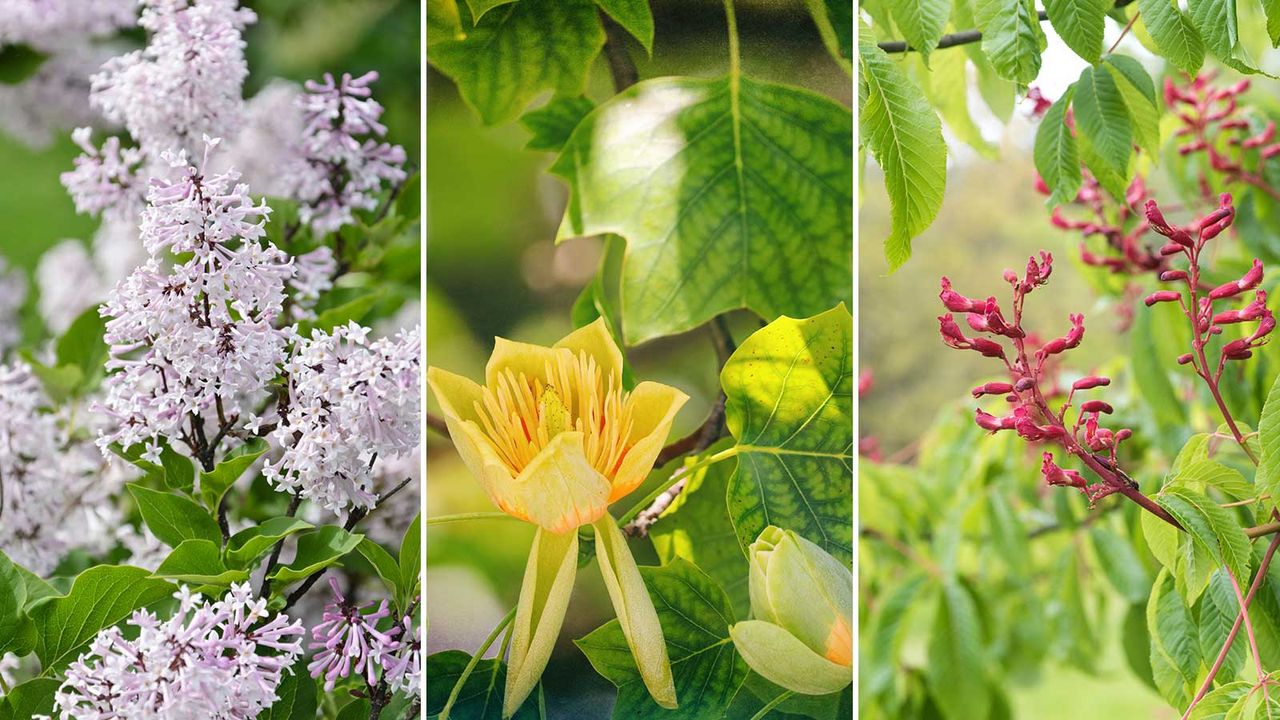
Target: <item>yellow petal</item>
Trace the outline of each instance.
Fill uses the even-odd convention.
[[[529,520],[554,533],[563,533],[592,522],[601,517],[607,509],[610,487],[609,481],[591,466],[584,453],[582,432],[562,432],[556,436],[512,482],[508,491],[503,493]]]
[[[675,388],[654,382],[642,382],[633,390],[627,401],[632,407],[633,427],[630,440],[635,443],[628,451],[614,475],[610,502],[620,499],[639,487],[652,469],[657,457],[667,440],[674,417],[688,399],[687,395]]]
[[[578,544],[576,532],[558,535],[539,529],[535,536],[526,568],[513,625],[511,650],[505,692],[503,717],[508,718],[516,712],[540,679],[554,647],[569,603],[577,568]]]
[[[574,331],[556,343],[553,348],[562,348],[571,350],[575,353],[584,352],[598,363],[604,372],[616,378],[621,379],[623,364],[623,357],[607,327],[603,317]]]
[[[533,344],[514,341],[499,337],[495,341],[495,347],[486,366],[486,384],[491,388],[496,387],[499,374],[505,370],[511,370],[517,377],[522,373],[529,378],[546,379],[547,362],[553,362],[557,355],[564,351]]]
[[[834,663],[816,653],[786,630],[774,624],[758,620],[751,620],[738,623],[730,627],[730,635],[739,653],[750,667],[769,681],[798,693],[810,695],[823,695],[840,691],[852,682],[852,667]]]
[[[435,367],[429,367],[427,371],[427,384],[435,396],[446,419],[476,420],[475,403],[480,402],[483,395],[483,387],[466,377]]]
[[[596,532],[597,559],[619,622],[643,681],[651,696],[659,706],[669,709],[677,708],[677,698],[664,635],[654,606],[625,539],[613,518],[607,515],[593,524]]]

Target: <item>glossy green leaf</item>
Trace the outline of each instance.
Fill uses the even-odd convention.
[[[17,644],[19,627],[25,622],[24,609],[27,603],[27,588],[19,569],[4,553],[0,551],[0,656]]]
[[[201,539],[221,544],[222,537],[216,521],[205,509],[196,503],[176,493],[152,490],[137,484],[128,484],[127,488],[136,501],[145,523],[158,540],[174,548],[185,540]]]
[[[458,697],[450,711],[450,718],[473,720],[502,720],[503,689],[506,681],[507,668],[505,663],[498,659],[483,659],[478,661],[458,693]],[[458,650],[450,650],[431,654],[426,659],[426,673],[431,678],[427,685],[425,702],[426,718],[438,718],[472,656]],[[513,720],[532,720],[539,717],[535,699],[525,702],[513,716]]]
[[[133,611],[169,597],[175,588],[170,582],[151,578],[149,571],[137,567],[100,565],[86,570],[77,577],[68,594],[45,599],[32,607],[29,613],[37,632],[36,653],[45,671],[57,671],[76,658],[102,629],[113,626],[131,615]]]
[[[942,136],[940,122],[920,89],[913,84],[898,64],[876,46],[874,37],[864,25],[860,31],[859,54],[859,95],[860,99],[859,124],[862,141],[869,148],[885,175],[885,186],[888,192],[893,225],[891,234],[885,241],[885,255],[891,269],[899,268],[910,256],[912,239],[932,224],[941,206],[946,180],[946,146]]]
[[[615,619],[575,642],[598,672],[620,689],[613,713],[614,718],[658,717],[680,719],[718,716],[728,707],[747,672],[745,664],[736,654],[727,630],[734,621],[732,609],[726,596],[713,579],[683,559],[677,559],[662,567],[641,567],[640,571],[657,611],[667,644],[679,705],[675,711],[663,711],[652,701],[640,677],[619,624]]]
[[[1270,506],[1280,505],[1280,376],[1278,376],[1271,387],[1262,411],[1258,428],[1261,453],[1260,464],[1254,479],[1258,494],[1271,494]]]
[[[982,35],[981,48],[1001,77],[1023,85],[1033,82],[1040,72],[1042,46],[1047,41],[1041,29],[1033,0],[975,0],[975,18]]]
[[[315,720],[317,710],[317,684],[310,676],[307,666],[307,661],[298,661],[284,676],[276,689],[278,699],[267,709],[258,715],[258,720]]]
[[[398,562],[400,573],[400,587],[404,594],[400,599],[404,606],[418,592],[420,580],[421,566],[421,514],[419,513],[407,528],[402,540],[398,556]]]
[[[1239,40],[1238,23],[1235,0],[1187,0],[1187,17],[1198,32],[1207,50],[1220,60],[1228,62],[1234,61],[1234,52]]]
[[[85,378],[91,378],[102,372],[102,367],[107,358],[108,348],[103,338],[105,330],[105,319],[101,317],[96,305],[82,312],[60,336],[55,347],[55,357],[58,366],[74,366],[79,368]]]
[[[951,14],[952,0],[889,0],[889,10],[898,29],[911,48],[919,52],[927,63],[930,54],[936,47]]]
[[[1185,72],[1193,75],[1197,73],[1204,61],[1205,50],[1203,41],[1188,17],[1180,10],[1177,0],[1138,0],[1138,11],[1147,30],[1159,49],[1170,62]]]
[[[1160,135],[1160,115],[1154,83],[1144,68],[1135,60],[1127,56],[1111,54],[1106,57],[1103,66],[1111,75],[1128,111],[1136,143],[1155,162],[1159,157]]]
[[[1047,110],[1037,129],[1033,154],[1037,171],[1050,190],[1049,205],[1060,205],[1073,201],[1082,183],[1082,177],[1075,134],[1065,121],[1066,113],[1071,101],[1074,89],[1074,84]]]
[[[641,82],[596,108],[579,124],[552,169],[570,184],[570,198],[557,238],[613,233],[628,240],[621,281],[623,331],[628,345],[695,328],[720,313],[745,307],[768,319],[783,314],[808,315],[851,297],[852,177],[851,119],[847,109],[823,97],[789,87],[742,80],[667,77]]]
[[[1198,615],[1198,633],[1201,657],[1210,663],[1214,662],[1234,624],[1240,608],[1229,577],[1222,568],[1214,573],[1206,590],[1197,603]],[[1243,667],[1246,659],[1246,639],[1240,636],[1232,645],[1220,670],[1220,677],[1227,678],[1235,677]]]
[[[383,547],[372,540],[365,538],[359,544],[356,549],[373,567],[389,592],[394,594],[398,592],[401,578],[398,563]]]
[[[852,468],[852,319],[843,305],[808,319],[780,318],[745,339],[721,370],[721,384],[726,396],[726,425],[737,443],[737,469],[728,487],[728,507],[742,547],[747,548],[770,523],[796,532],[848,564],[852,559],[852,501],[850,487]]]
[[[488,125],[515,118],[538,92],[550,89],[566,95],[578,95],[583,91],[587,72],[605,40],[594,1],[590,0],[519,0],[485,14],[458,40],[440,40],[431,47],[429,62],[455,82],[462,97]]]
[[[242,568],[247,567],[281,540],[293,534],[313,528],[312,524],[296,518],[281,516],[268,519],[259,524],[233,534],[227,542],[226,557],[231,567]]]
[[[259,440],[246,447],[244,451],[217,464],[212,472],[200,472],[200,496],[205,506],[211,512],[216,513],[226,493],[250,466],[254,464],[268,449],[265,442]]]
[[[303,579],[340,561],[342,557],[356,548],[363,539],[363,535],[350,533],[337,526],[326,525],[299,536],[294,560],[287,565],[279,568],[270,576],[272,580],[284,584]]]
[[[1044,4],[1050,23],[1055,31],[1076,54],[1089,63],[1096,63],[1102,51],[1103,36],[1105,15],[1111,4],[1106,0],[1045,0]]]
[[[18,43],[11,43],[0,47],[0,85],[14,85],[24,81],[36,73],[48,57],[46,53],[37,50],[26,44]]]
[[[359,295],[345,303],[320,311],[315,319],[298,323],[298,333],[304,337],[311,337],[314,330],[330,333],[337,327],[344,326],[351,322],[361,322],[383,296],[377,290]]]
[[[206,540],[186,540],[177,546],[157,568],[153,576],[191,585],[209,585],[227,587],[234,583],[247,581],[249,576],[248,571],[237,569],[228,569],[222,561],[221,550],[217,543]]]
[[[1226,720],[1230,711],[1251,689],[1251,683],[1244,681],[1235,681],[1220,686],[1205,695],[1192,711],[1187,720]]]
[[[62,681],[58,679],[43,677],[37,677],[22,683],[14,687],[0,699],[0,720],[25,720],[40,715],[52,715],[54,710],[55,694]]]

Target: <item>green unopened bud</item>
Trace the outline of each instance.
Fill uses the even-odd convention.
[[[852,682],[852,572],[818,546],[795,533],[770,526],[765,529],[749,549],[749,589],[753,620],[734,625],[730,633],[739,652],[755,671],[774,683],[803,694],[824,694],[839,691]]]

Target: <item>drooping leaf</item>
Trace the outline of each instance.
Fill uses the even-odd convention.
[[[1090,532],[1090,539],[1103,573],[1118,592],[1131,603],[1140,603],[1149,596],[1151,580],[1137,554],[1128,539],[1104,527],[1093,527]],[[1170,531],[1176,532],[1171,526]]]
[[[32,607],[29,612],[37,633],[36,653],[45,671],[57,671],[76,658],[102,629],[115,625],[131,615],[133,611],[169,597],[175,587],[167,581],[151,578],[148,570],[134,567],[101,565],[86,570],[77,577],[68,594],[44,599]]]
[[[921,87],[950,130],[957,138],[976,150],[982,157],[993,158],[997,155],[997,148],[984,138],[981,131],[971,116],[968,104],[968,81],[966,56],[958,51],[934,55],[929,69],[922,68],[918,76],[921,80]]]
[[[647,53],[652,54],[652,48],[654,36],[654,21],[648,0],[596,0],[596,4],[629,33],[639,41]]]
[[[747,671],[745,663],[739,658],[729,637],[729,626],[735,621],[730,603],[715,581],[687,561],[679,558],[662,567],[641,567],[640,571],[657,611],[667,644],[679,705],[676,710],[663,712],[652,700],[642,681],[618,622],[611,621],[575,642],[598,672],[620,689],[612,716],[617,719],[642,717],[697,718],[719,716],[730,704]]]
[[[768,319],[782,314],[807,315],[851,297],[852,177],[851,117],[847,109],[825,98],[792,88],[748,80],[667,77],[639,83],[596,108],[578,126],[551,170],[568,181],[571,195],[557,239],[607,233],[618,234],[628,241],[621,279],[623,331],[628,345],[694,328],[722,312],[745,307]]]
[[[584,88],[587,72],[604,43],[604,35],[593,0],[519,0],[485,14],[460,39],[439,41],[431,47],[429,62],[457,83],[460,94],[487,125],[514,119],[538,92],[549,89],[565,95],[579,95]]]
[[[859,36],[860,98],[859,125],[864,144],[869,148],[885,175],[885,184],[889,197],[893,226],[890,236],[885,241],[885,255],[891,269],[896,269],[910,257],[912,239],[931,225],[941,206],[946,179],[946,148],[938,119],[922,92],[914,85],[898,65],[876,46],[874,36],[862,25]]]
[[[993,700],[982,670],[987,665],[982,645],[982,632],[978,610],[971,595],[963,586],[954,581],[947,581],[942,588],[929,644],[926,672],[930,692],[946,720],[986,720]]]
[[[1070,104],[1074,89],[1074,84],[1056,101],[1051,105],[1040,122],[1036,135],[1033,154],[1037,171],[1050,191],[1049,205],[1062,205],[1074,199],[1082,182],[1082,178],[1075,134],[1065,121],[1066,112]]]
[[[851,3],[834,0],[804,0],[808,8],[825,46],[835,62],[848,73],[852,75],[853,35],[853,7]]]
[[[1155,498],[1158,504],[1174,516],[1193,539],[1198,543],[1217,561],[1227,566],[1238,579],[1250,577],[1252,558],[1249,541],[1242,528],[1230,512],[1202,494],[1178,487],[1167,487]]]
[[[951,14],[952,4],[951,0],[890,0],[889,5],[890,12],[897,27],[911,48],[919,52],[927,63],[931,52],[935,49]]]
[[[1191,686],[1196,680],[1201,658],[1197,634],[1190,612],[1176,590],[1167,569],[1161,571],[1155,580],[1147,607],[1147,624],[1151,642],[1151,662],[1153,677],[1160,693],[1169,703],[1177,707],[1184,707],[1190,698]]]
[[[1261,453],[1260,463],[1255,479],[1258,494],[1271,494],[1270,506],[1280,505],[1280,376],[1278,376],[1269,392],[1261,414],[1258,428]]]
[[[1106,70],[1087,66],[1079,76],[1073,96],[1073,106],[1077,127],[1112,172],[1122,175],[1126,174],[1132,150],[1133,133],[1126,105],[1113,77]]]
[[[727,428],[737,441],[737,469],[728,486],[728,508],[743,549],[747,548],[770,523],[797,532],[844,562],[852,562],[852,501],[849,482],[852,472],[852,319],[843,305],[808,319],[779,318],[745,340],[721,370],[721,384],[727,398],[725,407]]]
[[[171,547],[176,547],[185,540],[201,539],[220,544],[222,537],[217,522],[206,510],[196,503],[175,493],[152,490],[137,484],[129,484],[127,488],[135,500],[147,526],[158,539]]]
[[[1105,0],[1045,0],[1044,4],[1050,24],[1067,45],[1080,57],[1091,64],[1097,62],[1102,51],[1102,47],[1105,15],[1111,4]]]
[[[1033,0],[975,0],[975,18],[982,35],[982,49],[994,68],[1002,77],[1022,85],[1028,84],[1034,81],[1040,70],[1042,47],[1046,40],[1040,26]]]
[[[1177,0],[1138,0],[1138,11],[1147,30],[1159,49],[1170,62],[1185,72],[1195,75],[1203,63],[1205,51],[1204,44],[1199,33],[1179,7]]]
[[[1187,0],[1187,16],[1198,32],[1207,50],[1220,60],[1230,63],[1235,61],[1234,52],[1239,41],[1238,24],[1235,0]]]
[[[1111,75],[1128,111],[1136,142],[1153,162],[1159,159],[1160,131],[1160,116],[1154,82],[1139,62],[1127,56],[1111,54],[1106,57],[1103,66]]]
[[[1198,602],[1198,633],[1201,657],[1214,662],[1234,624],[1240,607],[1226,571],[1220,568],[1214,573],[1206,590]],[[1243,638],[1238,638],[1232,645],[1219,672],[1223,678],[1235,677],[1244,665],[1246,644]]]

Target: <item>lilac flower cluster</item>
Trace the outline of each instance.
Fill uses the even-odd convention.
[[[106,396],[101,407],[114,421],[112,430],[102,433],[98,443],[104,447],[116,441],[127,447],[145,441],[152,457],[159,451],[159,437],[181,438],[190,448],[205,444],[205,414],[216,409],[219,435],[228,433],[246,412],[245,401],[258,401],[284,361],[286,335],[273,324],[282,311],[285,283],[293,273],[289,258],[272,244],[260,242],[270,207],[255,204],[234,171],[209,175],[186,161],[185,153],[165,155],[181,176],[172,182],[153,179],[141,225],[142,240],[150,258],[117,286],[101,312],[108,318],[105,338],[110,347],[108,370],[116,370],[105,381]],[[189,259],[165,269],[167,252]],[[208,141],[204,166],[216,141]]]
[[[102,36],[133,24],[136,12],[137,0],[95,0],[89,3],[78,0],[5,0],[3,13],[0,13],[0,44],[25,43],[43,49],[64,43],[68,37],[83,38]]]
[[[323,294],[332,288],[333,280],[338,268],[337,262],[331,249],[323,245],[310,252],[295,257],[294,265],[295,273],[289,284],[292,320],[310,320],[316,317],[313,308]]]
[[[384,182],[400,182],[407,176],[402,166],[406,159],[404,149],[379,140],[386,132],[386,127],[379,122],[384,107],[371,98],[370,84],[379,78],[375,71],[356,77],[344,73],[339,81],[326,72],[323,82],[307,81],[307,93],[299,99],[305,122],[301,150],[302,158],[292,177],[292,195],[302,203],[300,215],[318,233],[332,232],[353,222],[353,212],[358,209],[370,210],[377,206],[376,194]]]
[[[175,594],[180,608],[165,622],[146,610],[136,611],[128,623],[136,630],[137,639],[130,639],[116,626],[101,631],[88,649],[66,671],[66,680],[56,693],[56,711],[61,720],[101,720],[107,718],[149,718],[153,720],[189,720],[193,718],[216,718],[220,720],[250,720],[275,702],[278,684],[302,652],[303,625],[282,614],[270,616],[264,599],[257,599],[247,584],[237,584],[221,599],[211,603],[183,587]]]
[[[90,443],[79,443],[70,439],[65,420],[51,409],[40,384],[27,365],[0,365],[0,549],[17,563],[38,574],[48,574],[71,547],[85,547],[94,551],[109,549],[112,528],[119,523],[119,513],[109,498],[124,485],[122,476],[109,471]]]
[[[377,498],[373,491],[374,465],[381,458],[391,458],[415,451],[419,443],[421,342],[418,329],[401,333],[393,339],[368,340],[369,330],[352,322],[327,334],[316,329],[310,338],[298,338],[296,349],[284,368],[288,384],[287,405],[272,436],[285,451],[278,461],[265,463],[262,474],[279,488],[301,495],[337,513],[347,507],[371,508]]]
[[[16,316],[26,300],[28,290],[25,276],[18,270],[10,269],[5,258],[0,255],[0,358],[20,341],[20,324]]]
[[[334,600],[325,605],[322,621],[311,629],[313,641],[309,647],[317,652],[308,666],[311,677],[324,679],[325,692],[331,691],[339,680],[353,675],[363,677],[370,688],[385,680],[392,692],[415,690],[422,671],[420,638],[413,631],[411,618],[407,616],[383,630],[377,629],[380,622],[392,616],[386,599],[360,606],[344,597],[335,579],[330,576],[329,581]]]
[[[253,11],[238,7],[236,0],[141,0],[142,14],[137,24],[150,34],[146,48],[109,59],[91,80],[91,104],[109,120],[123,125],[138,146],[123,148],[118,137],[108,138],[100,150],[91,145],[89,127],[79,128],[73,137],[85,152],[75,162],[75,169],[61,176],[80,213],[98,214],[107,211],[117,217],[133,218],[145,195],[148,178],[163,173],[163,152],[184,150],[196,152],[203,136],[227,137],[239,130],[243,112],[242,86],[247,73],[242,30],[257,19]]]

